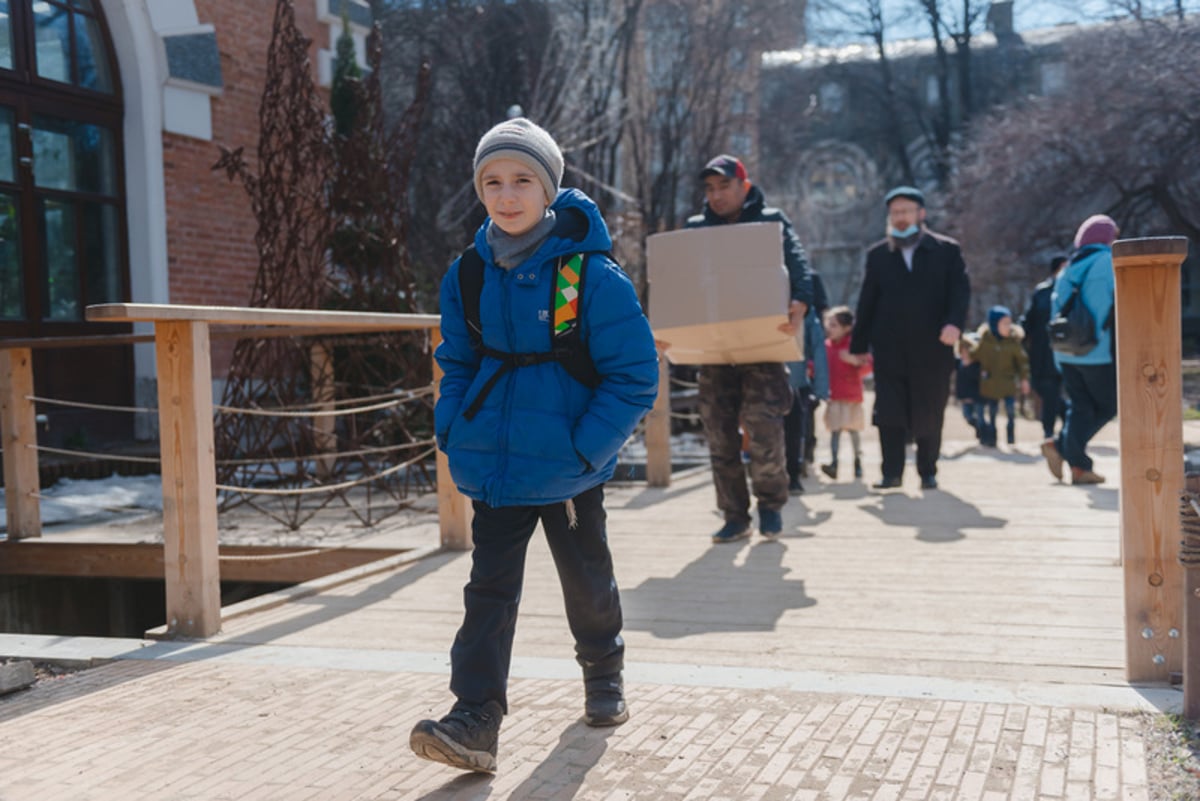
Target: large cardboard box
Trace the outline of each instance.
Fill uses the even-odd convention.
[[[796,337],[777,330],[779,325],[786,322],[790,291],[788,275],[782,260],[782,224],[774,221],[696,228],[651,235],[646,242],[649,286],[649,319],[656,338],[669,343],[665,356],[674,364],[729,364],[800,361],[803,344]]]

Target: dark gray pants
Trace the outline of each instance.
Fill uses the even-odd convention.
[[[528,543],[537,523],[541,520],[562,586],[568,624],[575,639],[576,659],[583,668],[584,679],[608,675],[622,670],[624,649],[620,601],[606,536],[606,521],[602,484],[574,498],[578,526],[569,528],[564,504],[494,508],[478,501],[474,502],[472,571],[464,592],[465,616],[451,650],[451,691],[461,700],[480,705],[494,699],[507,711],[506,689]]]

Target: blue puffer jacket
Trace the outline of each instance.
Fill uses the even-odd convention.
[[[552,206],[558,220],[549,238],[523,263],[508,271],[495,265],[484,233],[492,221],[488,218],[475,235],[475,246],[485,265],[480,311],[484,342],[489,348],[513,354],[550,350],[550,286],[557,277],[558,256],[590,251],[583,287],[580,329],[602,381],[593,391],[574,379],[556,362],[513,368],[493,387],[476,416],[468,421],[461,414],[501,363],[471,349],[458,280],[459,262],[454,262],[441,285],[441,341],[435,356],[444,373],[434,416],[438,445],[448,456],[451,473],[461,493],[494,507],[549,504],[564,501],[608,480],[614,472],[618,451],[655,400],[659,378],[654,339],[630,279],[604,253],[611,248],[610,235],[596,205],[579,190],[563,189]]]
[[[1112,363],[1112,327],[1106,325],[1114,303],[1114,277],[1111,246],[1102,244],[1091,244],[1082,248],[1074,254],[1069,265],[1062,270],[1056,279],[1052,293],[1050,319],[1056,317],[1074,288],[1082,283],[1081,298],[1095,320],[1098,342],[1089,352],[1077,356],[1058,352],[1054,353],[1056,364],[1100,365]]]

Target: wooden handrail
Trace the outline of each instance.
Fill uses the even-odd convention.
[[[85,311],[85,319],[95,322],[203,322],[207,324],[337,327],[346,329],[405,330],[429,329],[439,325],[439,316],[430,314],[401,314],[370,312],[286,309],[134,303],[111,303],[88,306]]]

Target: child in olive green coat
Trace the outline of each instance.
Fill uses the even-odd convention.
[[[994,447],[997,439],[996,420],[1000,401],[1004,402],[1007,421],[1007,444],[1015,443],[1015,401],[1017,393],[1029,394],[1029,369],[1028,358],[1021,344],[1023,330],[1013,324],[1010,310],[1006,306],[997,305],[989,309],[987,323],[979,327],[979,341],[970,354],[981,366],[980,392],[983,405],[983,413],[979,432],[981,444]]]

